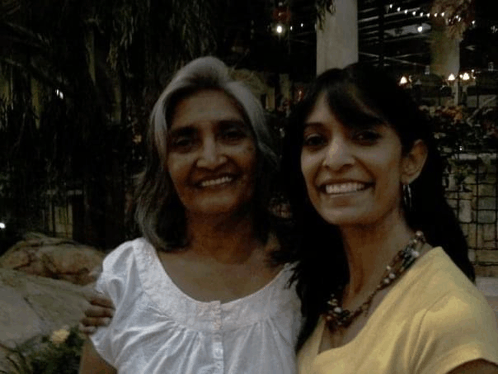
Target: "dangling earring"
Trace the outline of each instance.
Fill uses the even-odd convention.
[[[403,201],[405,209],[407,212],[411,210],[412,206],[412,195],[411,188],[409,184],[405,184],[407,185],[403,185],[402,189],[403,191]]]

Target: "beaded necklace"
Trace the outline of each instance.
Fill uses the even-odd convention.
[[[414,236],[409,242],[406,247],[398,252],[387,267],[379,284],[373,293],[368,297],[366,301],[353,311],[342,308],[340,302],[333,293],[327,303],[327,309],[325,313],[325,317],[329,330],[332,331],[342,327],[348,327],[353,321],[357,317],[368,310],[375,295],[381,290],[391,285],[413,264],[420,254],[420,250],[425,242],[425,237],[421,231],[417,231]],[[342,292],[343,288],[339,288],[337,292]]]

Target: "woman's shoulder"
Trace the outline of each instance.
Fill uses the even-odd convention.
[[[453,262],[440,246],[433,249],[421,259],[423,262],[417,272],[417,274],[413,274],[416,279],[411,285],[412,289],[417,295],[418,303],[423,304],[423,308],[428,316],[435,320],[439,320],[439,325],[444,321],[451,324],[456,321],[463,320],[473,320],[478,315],[482,321],[484,318],[491,323],[495,323],[494,313],[483,295],[477,288],[457,266]]]
[[[136,238],[136,239],[124,242],[107,254],[103,262],[103,272],[109,271],[113,273],[118,273],[120,268],[123,270],[129,267],[130,262],[134,262],[137,260],[137,256],[142,256],[152,249],[150,245],[144,238]]]

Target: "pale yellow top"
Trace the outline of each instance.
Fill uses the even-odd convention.
[[[299,374],[443,374],[466,362],[478,359],[483,359],[498,364],[498,330],[494,313],[482,294],[453,263],[443,250],[439,247],[433,249],[415,263],[412,267],[393,287],[374,311],[361,331],[351,342],[343,346],[318,353],[324,327],[324,319],[320,318],[316,329],[298,354]]]

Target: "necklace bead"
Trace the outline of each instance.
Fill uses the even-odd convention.
[[[349,326],[353,321],[357,317],[369,309],[371,303],[375,295],[381,290],[389,286],[403,274],[420,256],[420,252],[414,248],[418,246],[421,248],[425,242],[425,237],[421,231],[417,231],[412,239],[408,242],[407,246],[396,254],[390,264],[386,266],[386,271],[379,284],[374,291],[363,304],[353,311],[343,309],[339,300],[335,295],[335,293],[331,294],[330,298],[327,302],[327,309],[325,313],[325,317],[328,328],[332,331],[338,328]],[[338,287],[337,294],[342,293],[344,287]]]

